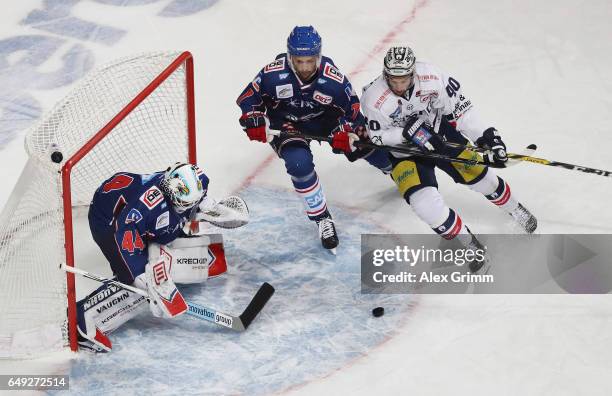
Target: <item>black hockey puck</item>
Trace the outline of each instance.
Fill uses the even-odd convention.
[[[372,315],[375,317],[380,317],[384,315],[384,308],[382,307],[377,307],[372,310]]]
[[[54,151],[51,155],[51,160],[55,163],[61,163],[63,159],[63,155],[62,153],[58,151]]]

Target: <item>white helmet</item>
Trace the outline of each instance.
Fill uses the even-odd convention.
[[[416,59],[412,49],[406,46],[394,46],[389,49],[384,59],[384,65],[383,70],[385,77],[394,76],[404,76],[411,75],[414,71]]]
[[[186,163],[176,163],[165,171],[164,177],[160,185],[164,193],[171,202],[177,212],[182,213],[198,204],[201,200],[205,192],[201,181],[198,176],[198,167],[194,165]]]

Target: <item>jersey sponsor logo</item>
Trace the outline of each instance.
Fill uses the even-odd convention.
[[[163,195],[160,189],[157,186],[153,186],[147,190],[139,199],[142,202],[151,210],[164,200]]]
[[[279,79],[279,80],[283,80],[287,78],[289,75],[289,73],[281,73],[278,75]]]
[[[425,91],[426,90],[422,90],[424,91],[418,90],[415,95],[416,97],[420,97],[420,101],[423,103],[429,101],[438,97],[438,92],[429,90]]]
[[[265,66],[263,72],[266,73],[283,70],[285,67],[285,58],[281,58]]]
[[[341,83],[345,80],[343,74],[338,71],[335,67],[328,63],[326,63],[324,69],[323,74],[324,76]]]
[[[127,215],[125,220],[125,224],[136,223],[137,223],[142,220],[143,216],[142,215],[137,209],[133,208],[132,208]]]
[[[276,86],[276,94],[277,98],[282,99],[293,97],[293,88],[292,84],[283,84],[285,85]]]
[[[327,105],[331,103],[332,101],[332,97],[328,95],[326,95],[316,90],[315,90],[313,94],[313,99],[318,102],[322,104]]]
[[[328,81],[324,80],[326,79],[320,78],[317,80],[317,84],[322,85],[326,83]]]
[[[460,101],[456,103],[453,111],[453,115],[455,119],[456,119],[460,118],[463,114],[464,113],[472,107],[472,104],[470,100],[465,98],[463,95],[460,95],[459,98]]]
[[[428,75],[418,75],[418,79],[421,81],[428,81],[435,80],[439,80],[438,76],[430,74]]]
[[[156,222],[155,229],[158,230],[169,225],[170,221],[169,218],[169,214],[168,210],[157,217]]]
[[[389,89],[388,89],[383,92],[383,93],[377,100],[374,106],[375,108],[380,109],[382,105],[386,100],[389,96],[392,91]]]

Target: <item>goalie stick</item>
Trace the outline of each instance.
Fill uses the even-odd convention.
[[[264,307],[275,291],[274,287],[268,283],[264,282],[241,315],[235,316],[193,303],[187,302],[188,307],[187,314],[195,318],[213,323],[237,331],[242,331],[246,330],[255,318]],[[65,271],[72,273],[103,283],[108,282],[127,290],[149,298],[148,293],[144,290],[122,283],[113,279],[107,278],[61,263],[60,268]]]

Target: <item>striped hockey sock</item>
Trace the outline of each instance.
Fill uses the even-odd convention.
[[[314,170],[312,173],[305,177],[299,178],[292,177],[292,181],[296,191],[303,200],[306,209],[306,213],[310,220],[316,221],[329,216],[327,209],[326,200],[322,187],[317,174]]]

